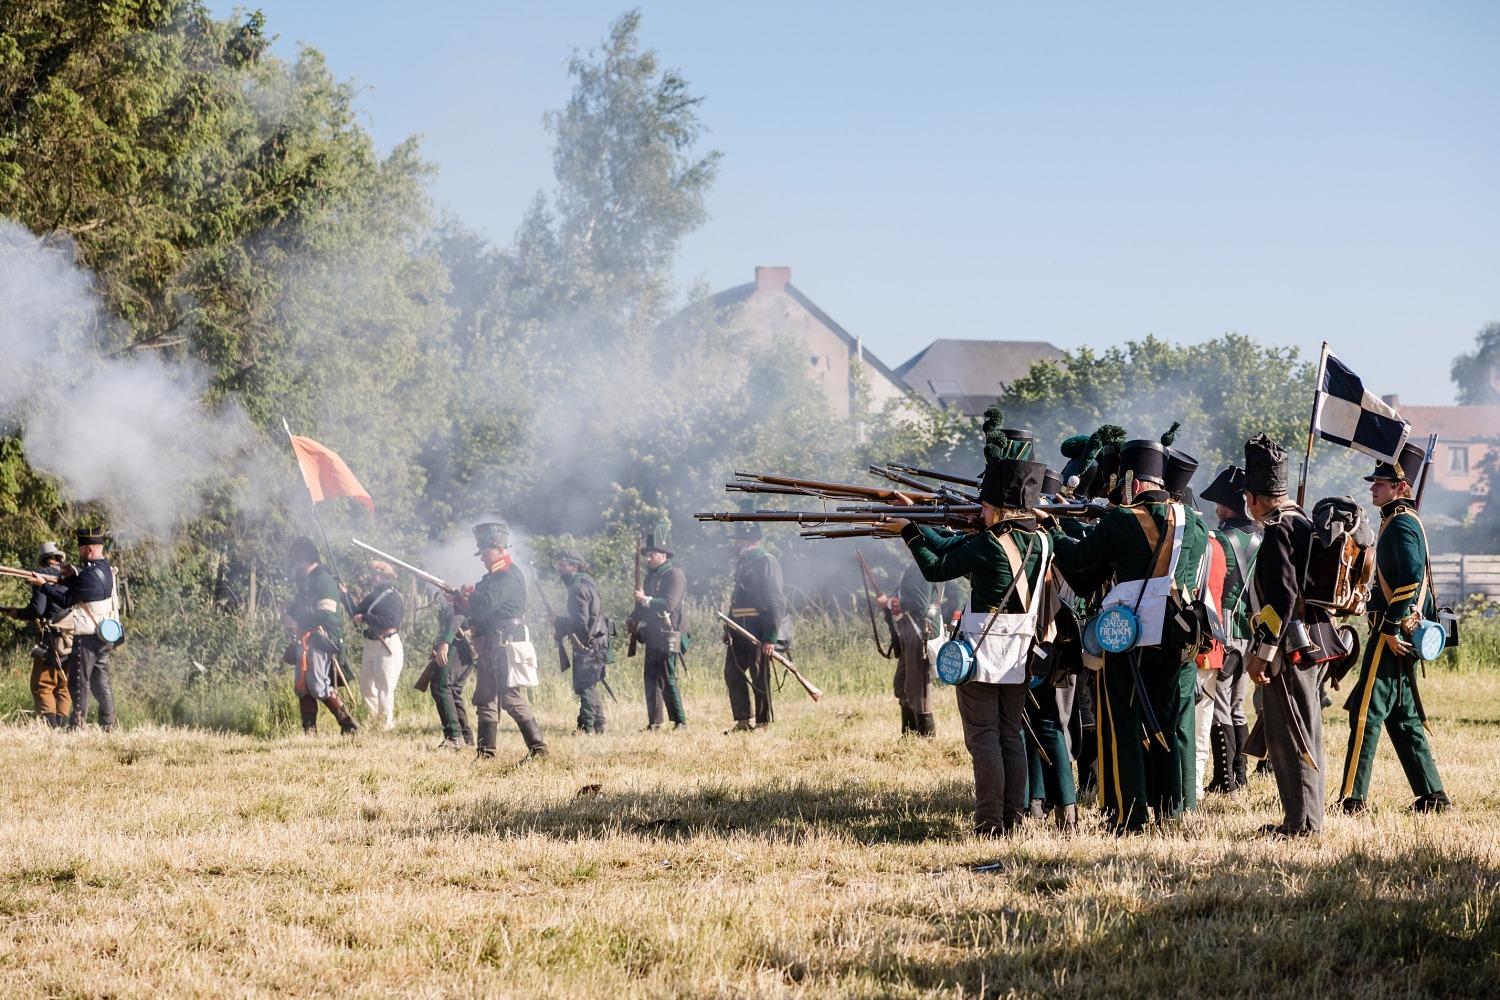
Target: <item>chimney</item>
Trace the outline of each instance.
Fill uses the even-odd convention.
[[[1383,395],[1381,398],[1383,402],[1394,409],[1399,409],[1399,396],[1395,394],[1391,394],[1389,395]]]
[[[755,268],[757,291],[783,291],[790,281],[791,271],[790,267],[759,266]]]

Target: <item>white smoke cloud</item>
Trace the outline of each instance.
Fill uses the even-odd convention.
[[[247,448],[252,439],[247,419],[235,406],[209,411],[199,401],[208,378],[193,365],[168,362],[153,353],[111,357],[100,350],[101,334],[115,322],[104,310],[85,271],[75,265],[72,245],[64,240],[41,241],[17,224],[0,218],[0,346],[7,363],[0,366],[0,416],[13,434],[18,427],[32,467],[60,478],[74,501],[102,501],[110,512],[113,533],[126,539],[165,535],[200,511],[199,485],[227,458]]]

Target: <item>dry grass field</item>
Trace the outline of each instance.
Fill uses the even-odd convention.
[[[1178,828],[1123,841],[1092,830],[1066,837],[1041,824],[1003,843],[969,835],[971,782],[950,692],[942,692],[938,740],[897,739],[894,703],[877,695],[832,695],[816,706],[788,688],[771,731],[722,736],[727,713],[707,669],[695,676],[688,733],[641,733],[638,702],[616,712],[616,733],[595,739],[566,735],[572,716],[560,701],[541,712],[554,749],[549,761],[515,768],[521,742],[507,721],[500,764],[438,752],[432,712],[408,707],[394,733],[267,739],[145,726],[114,734],[60,735],[31,724],[0,726],[0,764],[7,776],[0,832],[0,994],[10,997],[270,996],[879,997],[1105,996],[1493,996],[1500,977],[1500,792],[1500,678],[1482,673],[1436,673],[1426,685],[1439,762],[1458,811],[1415,818],[1394,756],[1382,753],[1370,817],[1331,816],[1321,840],[1291,843],[1263,840],[1256,828],[1279,817],[1268,777],[1235,799],[1213,798]],[[1330,761],[1340,756],[1346,724],[1329,711]]]

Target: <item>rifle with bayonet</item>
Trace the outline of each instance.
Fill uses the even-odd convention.
[[[861,552],[856,548],[855,553],[862,572],[865,589],[865,597],[874,641],[877,652],[881,657],[889,659],[900,654],[900,642],[892,610]],[[874,609],[875,603],[882,603],[884,616],[888,629],[889,642],[887,648],[882,648],[879,638]],[[871,594],[872,588],[874,593],[873,601]]]
[[[795,678],[813,700],[818,702],[822,696],[822,691],[805,678],[791,660],[773,648],[769,654],[772,659],[783,666],[791,676]],[[725,624],[760,649],[765,644],[746,629],[721,612],[715,612]]]

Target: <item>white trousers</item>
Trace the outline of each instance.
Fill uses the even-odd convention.
[[[361,692],[373,719],[380,721],[385,729],[393,728],[397,685],[404,661],[404,651],[398,632],[383,640],[365,638],[359,678]]]
[[[1215,701],[1214,694],[1219,678],[1219,670],[1214,669],[1197,668],[1197,689],[1199,697],[1195,704],[1194,712],[1195,718],[1197,788],[1201,790],[1205,786],[1206,770],[1211,754],[1211,728],[1214,718]]]

